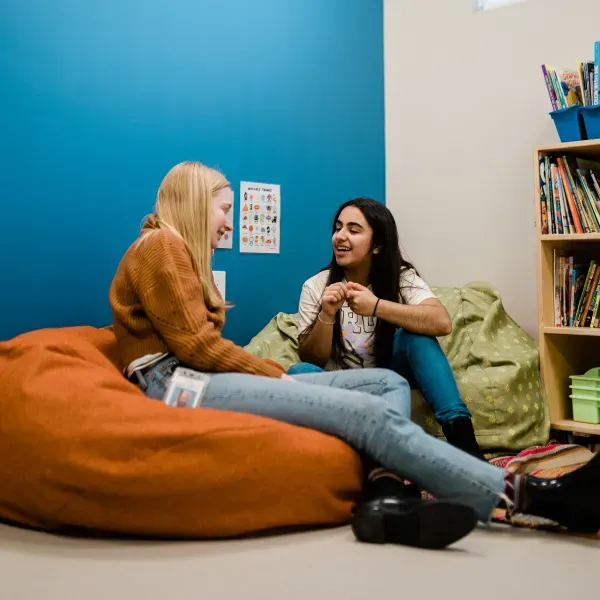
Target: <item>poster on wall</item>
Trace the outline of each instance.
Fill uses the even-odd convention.
[[[241,182],[240,197],[240,252],[247,253],[256,253],[279,254],[280,244],[281,204],[280,185],[246,182]]]
[[[229,231],[224,233],[219,242],[217,248],[220,249],[232,249],[233,245],[233,232]],[[230,212],[231,218],[233,220],[234,211],[235,195],[232,191],[232,204]]]

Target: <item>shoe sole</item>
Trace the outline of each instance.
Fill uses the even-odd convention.
[[[443,549],[458,541],[470,533],[477,525],[477,518],[472,508],[449,501],[435,501],[419,504],[398,514],[365,507],[358,510],[353,520],[352,529],[357,539],[362,542],[379,544],[392,543],[428,549]]]

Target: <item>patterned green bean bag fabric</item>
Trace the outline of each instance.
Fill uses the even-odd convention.
[[[462,396],[472,413],[479,443],[484,450],[504,449],[517,451],[528,447],[547,443],[549,436],[549,419],[539,372],[538,344],[505,313],[498,291],[487,283],[475,282],[460,288],[434,288],[435,293],[448,310],[453,323],[453,334],[439,339],[453,369]],[[260,357],[271,358],[287,368],[299,361],[296,316],[280,313],[247,345],[247,350]],[[432,413],[419,392],[413,392],[413,420],[430,433],[441,437],[442,433]]]

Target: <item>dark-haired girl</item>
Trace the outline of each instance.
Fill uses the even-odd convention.
[[[436,338],[450,334],[452,326],[448,313],[410,262],[404,259],[400,249],[396,224],[392,214],[384,205],[372,199],[360,198],[342,204],[334,217],[332,236],[333,257],[328,267],[303,284],[299,308],[300,355],[304,362],[291,368],[290,374],[347,369],[378,367],[390,368],[403,376],[415,387],[421,390],[451,444],[476,456],[482,456],[474,434],[470,412],[461,397],[449,364]]]

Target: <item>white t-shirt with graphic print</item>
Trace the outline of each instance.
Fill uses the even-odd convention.
[[[344,350],[338,365],[331,358],[324,369],[328,371],[351,368],[367,368],[375,366],[375,358],[373,348],[375,327],[378,318],[370,316],[365,317],[355,314],[345,302],[340,311],[342,335],[344,342]],[[306,281],[303,286],[299,304],[298,319],[299,334],[305,331],[316,319],[321,309],[321,299],[328,282],[329,271],[325,270]],[[399,297],[399,302],[411,305],[417,305],[427,299],[436,297],[426,283],[413,269],[402,271],[400,285],[402,293]]]

